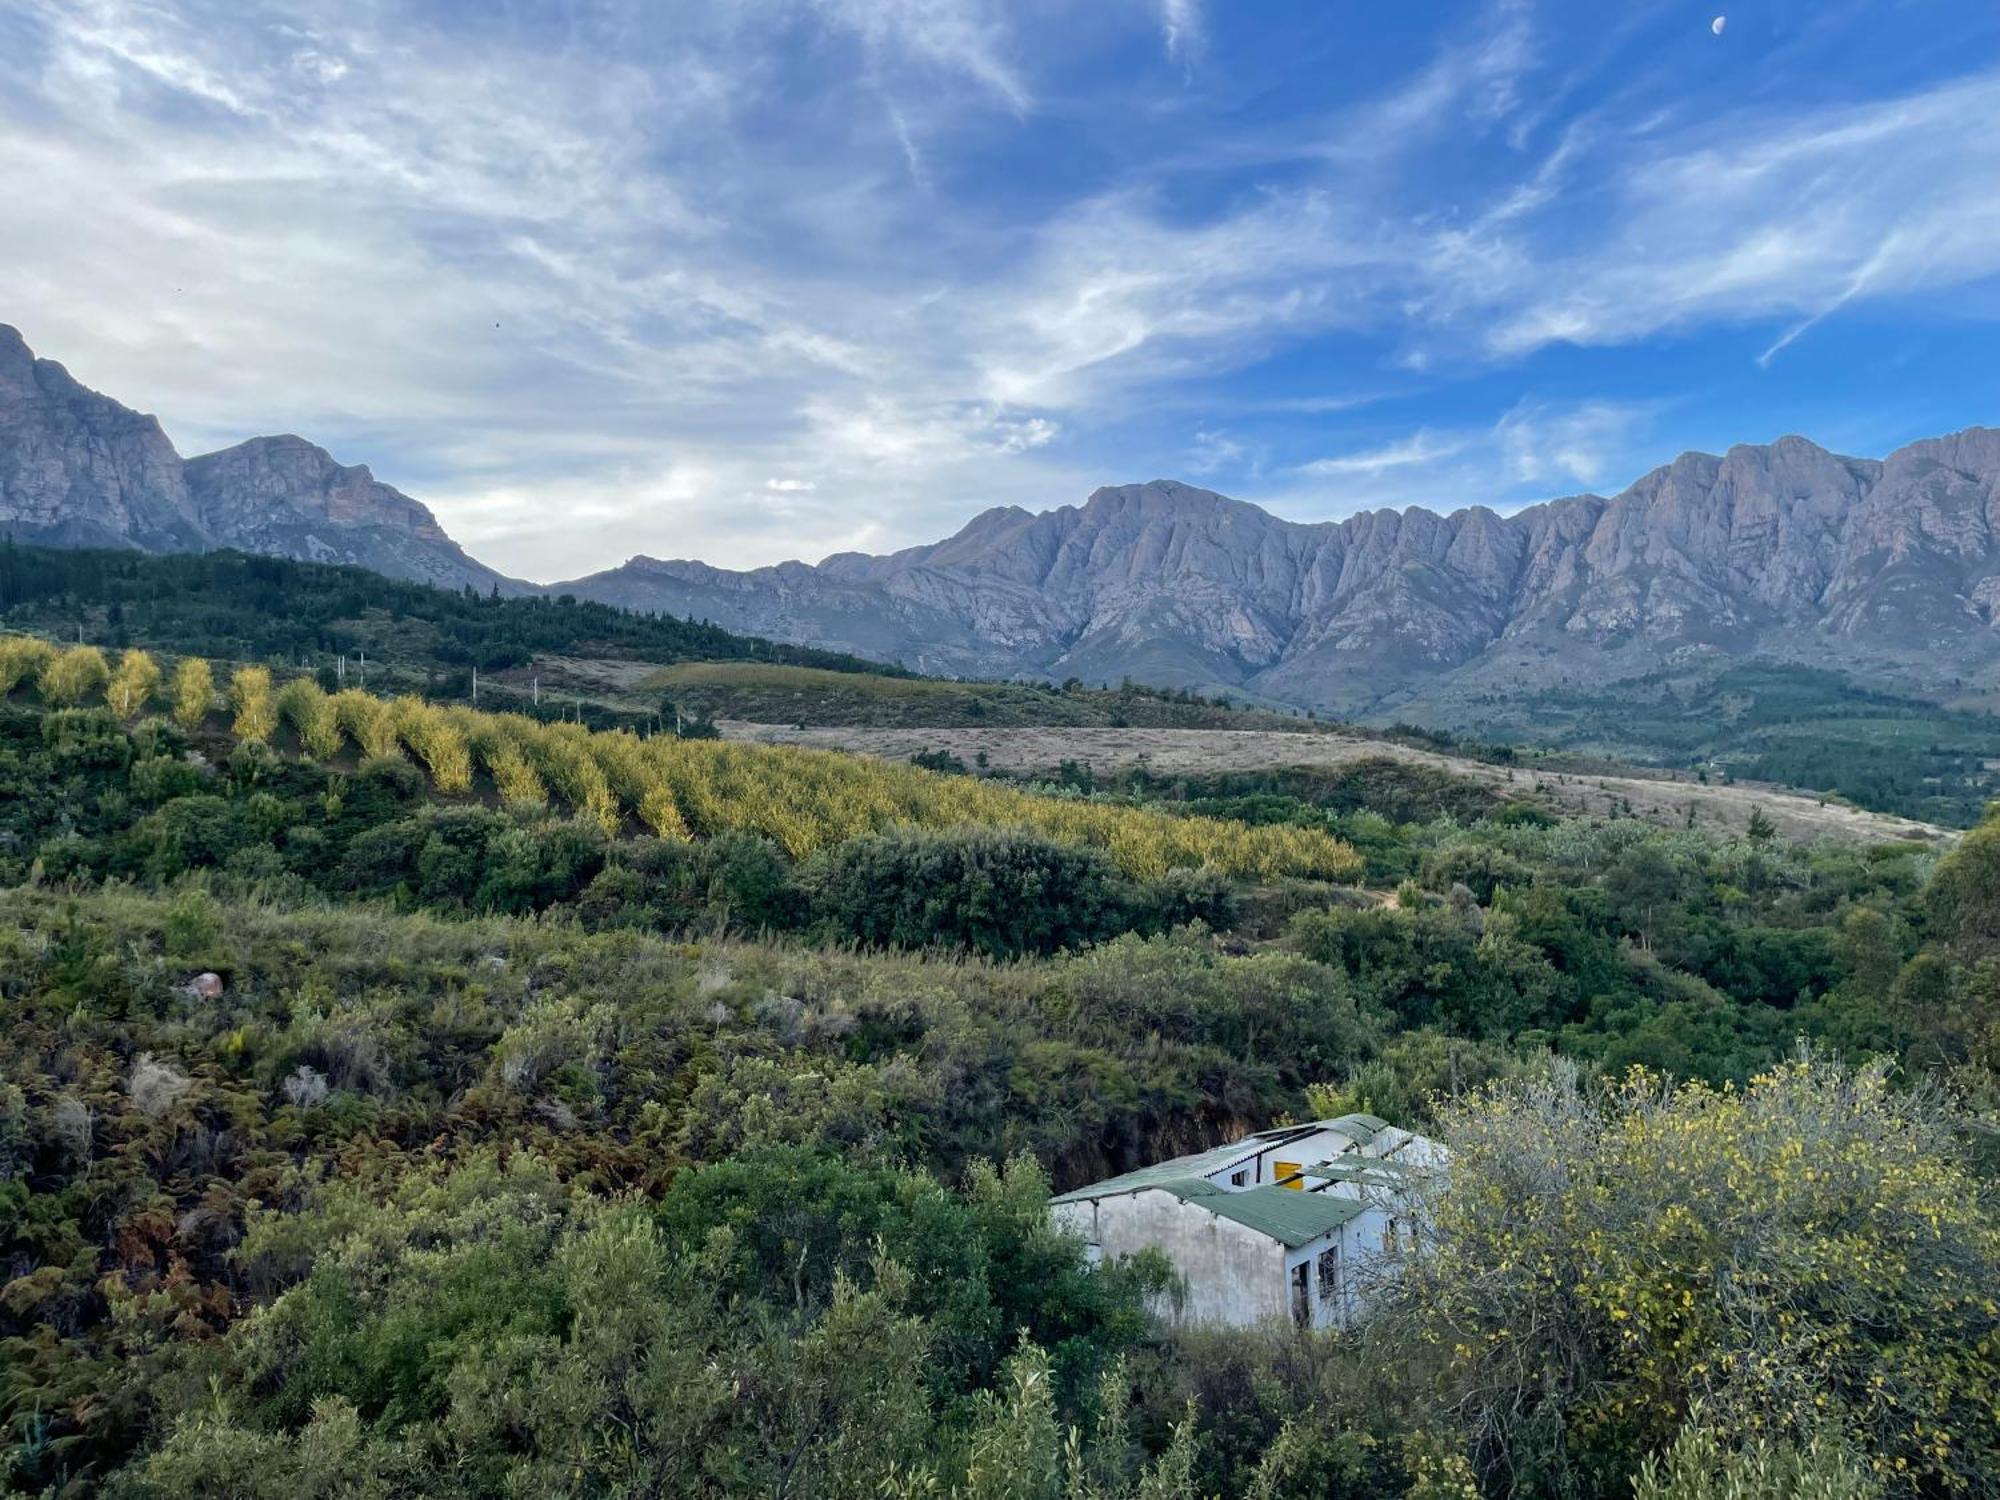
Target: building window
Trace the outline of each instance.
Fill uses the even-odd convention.
[[[1309,1263],[1302,1261],[1290,1271],[1292,1313],[1295,1323],[1302,1328],[1310,1326],[1311,1314],[1309,1287]]]
[[[1340,1295],[1340,1276],[1339,1247],[1335,1245],[1321,1252],[1317,1260],[1317,1291],[1322,1307],[1338,1307]]]
[[[1230,1185],[1240,1188],[1247,1186],[1247,1170],[1240,1170],[1233,1173],[1230,1178]]]

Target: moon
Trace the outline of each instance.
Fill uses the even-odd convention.
[[[1711,23],[1711,30],[1714,35],[1720,36],[1724,33],[1727,23],[1727,15],[1717,15]]]

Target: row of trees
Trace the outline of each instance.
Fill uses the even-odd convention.
[[[1058,842],[1103,849],[1127,876],[1156,880],[1172,870],[1208,866],[1238,877],[1349,879],[1361,870],[1358,856],[1324,831],[1285,825],[1259,827],[1023,793],[1010,787],[830,752],[653,737],[431,704],[410,696],[386,701],[354,688],[330,694],[308,677],[276,687],[267,668],[242,665],[227,683],[232,732],[239,741],[269,743],[288,729],[302,754],[327,762],[351,747],[363,757],[407,754],[423,767],[439,795],[462,798],[484,784],[505,801],[558,801],[611,836],[633,823],[661,838],[684,839],[746,830],[772,839],[796,860],[867,833],[905,824],[933,827],[973,824],[1027,828]],[[56,649],[30,636],[0,641],[0,693],[32,679],[46,704],[70,708],[102,693],[120,717],[129,718],[148,707],[161,675],[145,652],[127,651],[115,674],[93,646]],[[175,671],[170,693],[176,720],[189,729],[206,719],[215,678],[204,660],[189,657]]]

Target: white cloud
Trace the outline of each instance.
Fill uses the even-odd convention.
[[[1204,22],[1201,0],[1158,0],[1164,49],[1169,60],[1186,64],[1199,54],[1204,40]]]
[[[892,49],[946,72],[961,74],[983,86],[1016,111],[1026,111],[1033,101],[1017,69],[1006,58],[1009,36],[1003,7],[978,0],[817,0],[824,12],[855,32],[874,54]]]
[[[1505,479],[1515,485],[1550,486],[1573,484],[1596,486],[1610,481],[1621,485],[1637,476],[1629,470],[1637,436],[1655,412],[1650,404],[1599,400],[1564,407],[1525,401],[1512,408],[1494,428]]]
[[[1355,476],[1375,477],[1389,471],[1429,465],[1464,452],[1469,440],[1421,430],[1407,438],[1365,451],[1317,459],[1297,466],[1298,473],[1316,477]]]
[[[1628,478],[1653,410],[1642,402],[1522,402],[1497,421],[1328,430],[1332,419],[1389,389],[1411,398],[1467,373],[1487,379],[1554,343],[1609,346],[1719,322],[1757,321],[1765,362],[1780,365],[1822,319],[1873,300],[1966,285],[2000,268],[2000,72],[1870,102],[1663,112],[1637,83],[1562,117],[1548,58],[1563,42],[1522,0],[1493,0],[1406,73],[1333,87],[1321,114],[1254,119],[1207,107],[1262,80],[1217,77],[1242,51],[1210,45],[1236,13],[1179,0],[1072,11],[1049,0],[714,0],[578,7],[553,28],[540,7],[492,7],[448,24],[407,0],[16,0],[0,70],[0,315],[91,384],[155,410],[188,452],[272,430],[301,431],[435,505],[446,525],[498,565],[536,576],[587,571],[636,549],[735,561],[933,537],[994,502],[1045,506],[1182,462],[1309,507],[1482,498]],[[1092,153],[1088,132],[1112,116],[1169,124],[1197,117],[1168,150]],[[1320,341],[1304,372],[1236,388],[1233,372]],[[1081,147],[1059,173],[995,165],[1075,133]],[[1126,50],[1079,96],[1085,43],[1117,33]],[[1160,90],[1160,49],[1202,77]]]
[[[998,451],[1009,454],[1023,453],[1045,446],[1059,438],[1061,431],[1059,424],[1045,417],[1031,416],[1023,418],[1003,418],[994,422]]]
[[[1768,360],[1820,318],[1859,298],[1944,289],[2000,273],[2000,136],[1990,126],[2000,109],[2000,73],[1987,73],[1899,98],[1807,112],[1789,119],[1749,115],[1714,122],[1698,137],[1627,159],[1610,182],[1592,234],[1568,226],[1566,246],[1545,251],[1533,235],[1484,242],[1496,275],[1465,298],[1488,322],[1484,340],[1495,355],[1516,356],[1555,341],[1591,344],[1627,342],[1698,321],[1794,316],[1801,320],[1765,354]]]
[[[1184,462],[1188,472],[1204,475],[1239,469],[1245,466],[1251,457],[1249,448],[1224,431],[1198,430]]]
[[[1440,512],[1477,504],[1505,511],[1579,488],[1622,488],[1652,462],[1647,441],[1659,409],[1656,403],[1600,399],[1570,402],[1524,398],[1489,423],[1445,430],[1421,428],[1356,451],[1300,464],[1287,471],[1278,486],[1250,497],[1301,519],[1334,519],[1366,509],[1420,505]]]

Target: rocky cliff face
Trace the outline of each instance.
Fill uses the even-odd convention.
[[[1688,646],[1944,672],[1988,671],[2000,655],[2000,433],[1981,429],[1912,445],[1880,462],[1836,456],[1798,437],[1717,456],[1687,453],[1611,499],[1585,494],[1501,516],[1489,510],[1369,512],[1337,524],[1297,525],[1214,493],[1167,481],[1099,490],[1081,509],[988,511],[947,541],[882,557],[849,555],[740,573],[648,558],[560,587],[602,601],[705,616],[731,628],[892,658],[933,671],[1116,680],[1127,675],[1162,684],[1227,689],[1350,713],[1384,712],[1447,677],[1505,687],[1537,661],[1588,674],[1597,658],[1634,671]]]
[[[467,585],[512,591],[520,587],[469,557],[442,529],[426,506],[374,478],[367,466],[341,466],[323,449],[290,435],[252,439],[234,447],[186,461],[187,486],[199,520],[219,542],[242,550],[363,566],[382,573],[453,587]]]
[[[45,540],[58,545],[131,545],[162,550],[199,544],[204,536],[191,516],[181,461],[155,419],[130,410],[76,382],[59,363],[36,359],[16,330],[0,324],[0,526],[24,540]]]
[[[845,555],[742,572],[647,558],[555,588],[612,604],[707,618],[734,630],[858,653],[941,673],[1140,681],[1241,694],[1360,716],[1392,714],[1425,696],[1498,694],[1649,669],[1689,649],[1761,654],[1837,666],[1858,676],[1941,684],[2000,671],[2000,431],[1974,429],[1910,445],[1880,462],[1836,456],[1796,436],[1722,455],[1686,454],[1610,498],[1577,495],[1501,516],[1486,508],[1366,512],[1336,524],[1296,524],[1206,490],[1168,481],[1100,489],[1081,508],[988,510],[947,540],[885,556]],[[465,555],[421,504],[296,436],[262,438],[183,462],[154,420],[88,390],[0,325],[0,530],[24,541],[169,550],[221,546],[360,566],[436,584],[529,592]]]
[[[17,331],[0,324],[0,531],[21,541],[64,546],[127,546],[152,551],[198,550],[218,547],[363,566],[382,573],[450,586],[519,587],[467,556],[442,530],[425,506],[374,479],[366,467],[342,467],[325,451],[294,436],[261,438],[183,462],[157,422],[81,385],[58,363],[35,358]]]

